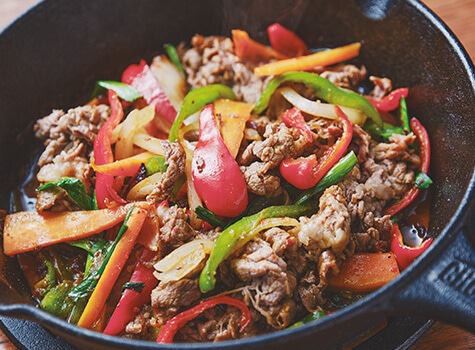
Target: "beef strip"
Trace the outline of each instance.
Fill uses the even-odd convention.
[[[184,173],[185,163],[185,152],[182,147],[178,142],[174,142],[162,141],[161,144],[165,152],[165,156],[167,168],[161,180],[147,197],[146,200],[152,203],[157,203],[170,198],[171,194],[178,179]]]

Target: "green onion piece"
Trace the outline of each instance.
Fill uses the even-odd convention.
[[[107,249],[104,255],[104,260],[99,269],[93,271],[78,285],[71,290],[68,295],[69,297],[78,299],[86,296],[93,291],[97,284],[100,277],[104,271],[120,239],[125,232],[128,228],[127,223],[132,212],[135,206],[132,206],[127,213],[123,223],[120,228],[115,240]]]
[[[299,205],[304,203],[316,194],[320,192],[341,180],[346,174],[350,172],[357,163],[357,158],[354,152],[352,151],[340,159],[314,187],[307,190],[296,200],[295,204]]]
[[[290,329],[298,327],[313,321],[318,320],[322,318],[326,315],[324,311],[323,310],[319,310],[308,315],[304,318],[288,327]]]
[[[65,177],[45,184],[37,188],[38,191],[44,191],[50,189],[55,189],[59,188],[67,192],[67,193],[76,205],[85,210],[94,210],[94,202],[92,198],[87,193],[85,186],[79,179],[72,177]]]
[[[101,80],[97,82],[93,92],[93,96],[95,97],[99,95],[105,90],[109,89],[114,90],[121,99],[130,102],[132,102],[139,98],[143,97],[135,88],[130,85],[121,82],[105,80]]]
[[[185,75],[185,71],[180,60],[178,53],[175,46],[171,44],[165,44],[164,47],[166,53],[171,62],[173,63],[180,72],[181,74]]]
[[[145,287],[145,283],[143,282],[130,282],[131,281],[124,283],[124,285],[122,287],[122,292],[127,289],[128,289],[141,293],[144,287]]]
[[[225,227],[225,223],[221,220],[211,211],[201,206],[198,206],[195,210],[196,213],[198,218],[203,220],[207,222],[213,226],[214,227]]]
[[[433,182],[431,178],[425,173],[424,172],[420,172],[416,175],[415,182],[415,187],[423,190],[428,189]]]
[[[408,113],[406,100],[404,96],[403,95],[400,99],[400,117],[403,129],[406,134],[410,132],[411,131]]]

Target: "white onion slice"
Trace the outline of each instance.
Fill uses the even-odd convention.
[[[302,96],[290,87],[283,87],[278,90],[285,99],[294,106],[301,110],[301,111],[311,115],[323,117],[330,119],[338,119],[334,109],[334,105],[310,100]],[[367,117],[363,112],[356,109],[339,106],[353,124],[363,125],[365,122]]]
[[[190,275],[199,270],[202,263],[208,254],[209,255],[214,246],[214,242],[208,239],[196,239],[187,243],[186,243],[173,251],[154,265],[155,270],[154,275],[157,279],[164,282],[177,281]]]

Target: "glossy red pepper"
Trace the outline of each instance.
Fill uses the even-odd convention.
[[[419,256],[432,244],[433,238],[429,238],[424,240],[419,246],[414,247],[406,245],[403,240],[403,237],[398,224],[394,222],[391,232],[390,248],[392,252],[396,255],[396,258],[399,268],[401,271],[405,269]]]
[[[122,296],[113,313],[103,333],[110,335],[116,335],[122,332],[130,321],[133,320],[136,315],[140,310],[141,307],[150,301],[152,291],[158,283],[158,280],[153,276],[154,268],[150,264],[157,253],[144,248],[138,262],[130,279],[130,282],[135,283],[144,283],[143,288],[139,291],[131,289],[127,289],[123,292]]]
[[[312,155],[308,157],[301,157],[296,159],[290,158],[284,159],[280,165],[280,172],[284,179],[294,186],[300,189],[307,189],[315,186],[334,164],[343,156],[352,140],[353,132],[353,127],[347,116],[339,107],[335,105],[335,110],[343,125],[343,133],[339,140],[331,147],[326,150],[320,159],[317,160],[316,156]]]
[[[238,29],[231,30],[231,33],[236,55],[241,59],[257,63],[260,62],[268,61],[272,59],[283,59],[288,57],[270,47],[262,44],[252,39],[246,31]]]
[[[248,202],[248,196],[246,183],[237,163],[226,146],[217,126],[214,114],[214,106],[211,104],[204,107],[201,111],[199,121],[200,127],[199,138],[193,154],[192,163],[192,175],[194,184],[196,191],[205,204],[207,208],[219,216],[230,217],[234,217],[242,213],[246,207]]]
[[[412,132],[416,135],[419,145],[421,162],[419,168],[420,171],[427,174],[429,170],[430,162],[430,141],[429,136],[427,131],[417,118],[412,118],[410,121],[410,125]],[[408,191],[404,197],[403,197],[397,202],[388,207],[384,210],[384,214],[392,216],[399,212],[413,202],[415,198],[419,195],[420,190],[414,186]]]
[[[163,90],[158,81],[153,74],[150,68],[144,60],[141,60],[139,64],[133,64],[125,69],[122,75],[122,82],[133,86],[144,98],[149,105],[154,103],[156,112],[161,116],[165,118],[170,124],[174,122],[177,112]]]
[[[373,105],[378,111],[387,112],[393,111],[399,107],[401,97],[407,98],[409,92],[409,88],[399,88],[392,91],[386,96],[379,100],[377,100],[369,96],[365,96]]]
[[[295,57],[305,55],[309,53],[308,47],[305,43],[297,34],[285,27],[278,23],[275,23],[268,26],[267,29],[268,38],[271,46],[273,49],[289,57]]]
[[[114,161],[111,143],[112,132],[116,126],[120,123],[123,118],[124,114],[121,102],[116,92],[112,90],[108,90],[108,97],[111,110],[111,114],[99,131],[94,141],[94,153],[95,163],[98,165],[102,165],[110,163]],[[114,201],[112,198],[111,193],[113,193],[113,184],[114,180],[113,176],[104,174],[97,172],[96,177],[95,190],[96,194],[97,204],[100,209],[104,209],[112,205]]]
[[[246,304],[239,300],[225,295],[221,295],[206,300],[192,308],[181,313],[175,316],[165,324],[165,325],[161,330],[157,339],[157,343],[172,343],[175,335],[184,325],[198,316],[206,310],[221,304],[231,305],[237,308],[241,311],[240,331],[242,332],[247,327],[251,320],[251,313]]]
[[[310,128],[306,122],[302,113],[298,108],[294,107],[287,110],[281,114],[281,118],[284,123],[287,127],[293,127],[297,129],[305,138],[308,143],[312,142],[313,138]]]

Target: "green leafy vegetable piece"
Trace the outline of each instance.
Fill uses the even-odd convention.
[[[121,99],[130,102],[132,102],[143,96],[131,85],[116,81],[106,80],[101,80],[97,82],[93,92],[93,96],[97,96],[101,94],[105,90],[114,90]]]
[[[65,177],[51,182],[49,182],[37,188],[38,191],[45,191],[52,188],[56,189],[59,188],[67,192],[67,193],[72,200],[76,204],[81,208],[85,210],[94,210],[94,201],[92,197],[88,195],[86,189],[84,185],[79,179],[72,177]]]

